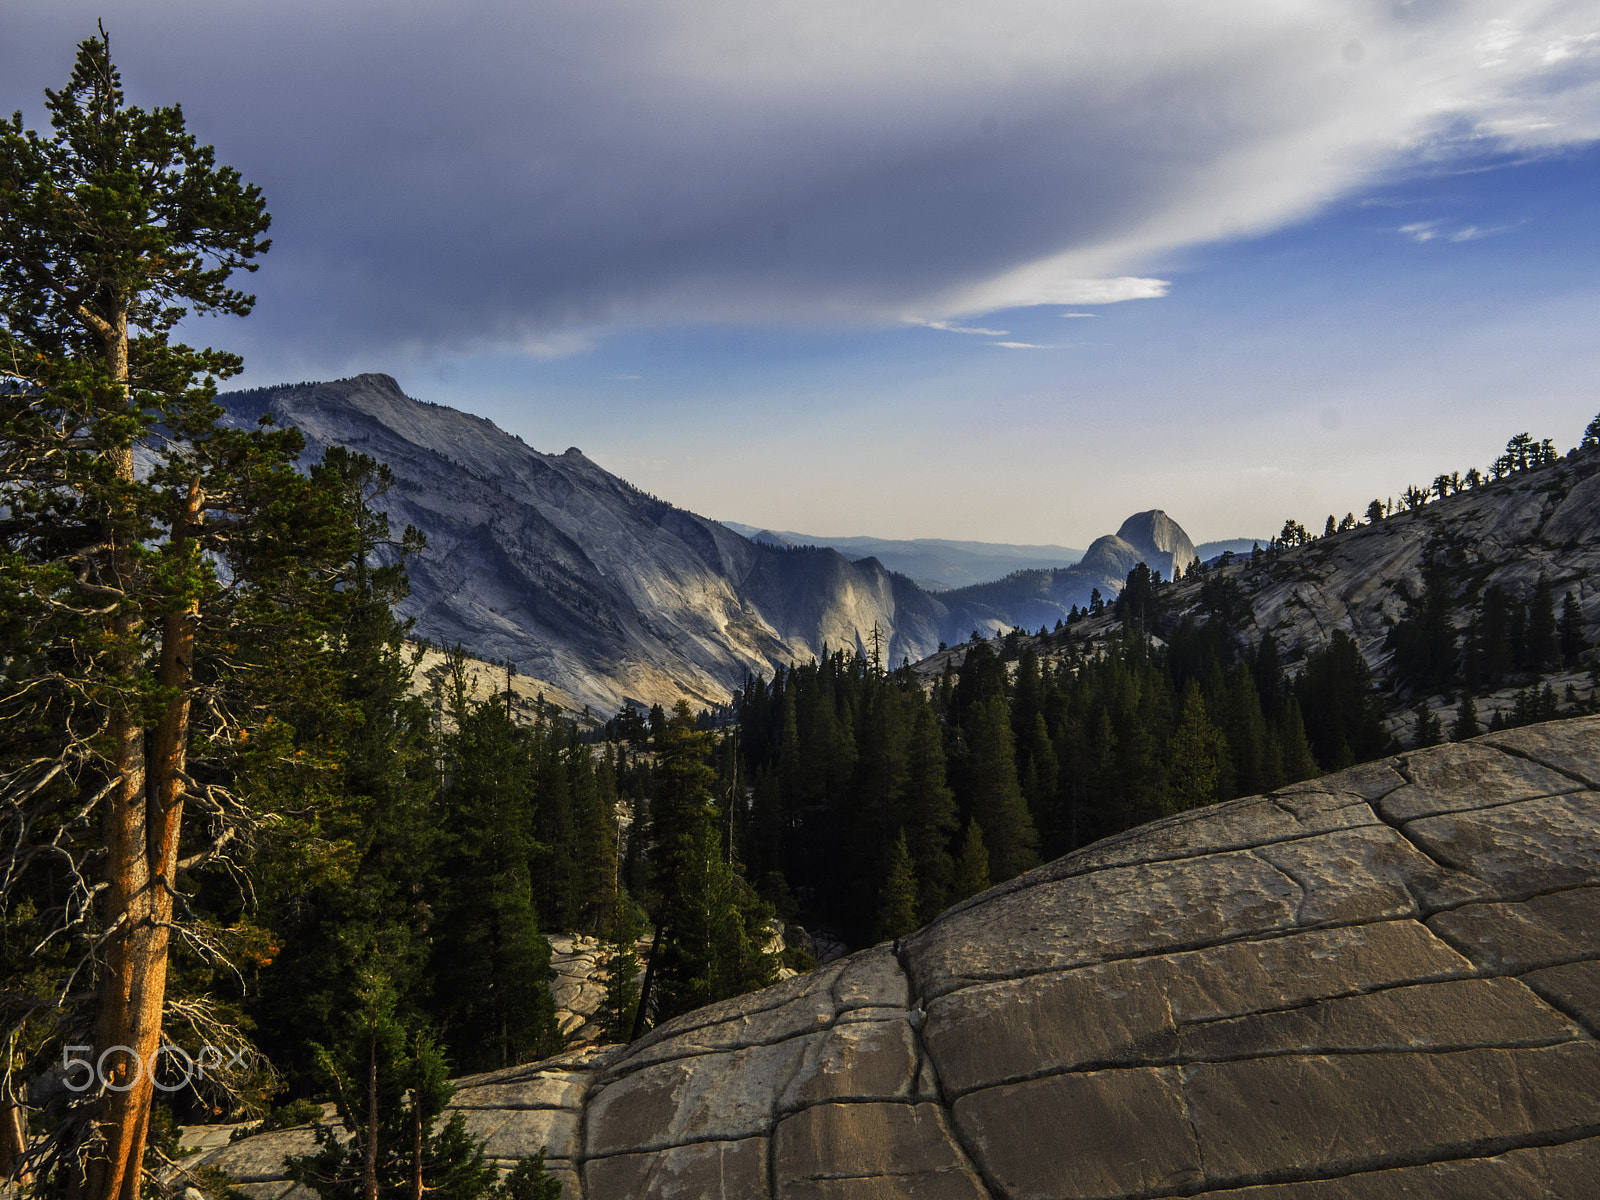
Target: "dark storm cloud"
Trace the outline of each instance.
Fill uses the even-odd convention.
[[[41,124],[40,89],[65,80],[73,45],[103,14],[128,87],[140,104],[182,101],[196,131],[267,192],[277,244],[254,284],[262,299],[248,337],[279,362],[323,369],[381,354],[511,349],[559,354],[618,324],[725,319],[842,323],[944,318],[1031,302],[1089,303],[1160,292],[1154,281],[1082,283],[1156,268],[1162,252],[1291,220],[1456,130],[1534,145],[1589,139],[1597,133],[1592,5],[1463,3],[1402,6],[1238,0],[1204,19],[1176,0],[965,3],[696,2],[682,3],[205,3],[60,1],[48,6],[0,2],[0,104]]]

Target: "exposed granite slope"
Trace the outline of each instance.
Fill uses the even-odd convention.
[[[1600,640],[1600,499],[1600,449],[1583,448],[1551,465],[1515,473],[1414,510],[1285,550],[1256,569],[1244,561],[1207,576],[1231,578],[1241,586],[1253,612],[1256,639],[1264,631],[1272,631],[1287,661],[1293,662],[1329,642],[1335,628],[1350,634],[1375,672],[1386,670],[1392,654],[1385,643],[1390,629],[1405,614],[1408,596],[1422,596],[1429,567],[1444,570],[1457,606],[1449,616],[1460,636],[1483,592],[1493,584],[1526,601],[1542,573],[1550,580],[1558,609],[1568,591],[1573,595],[1590,646]],[[1181,609],[1198,603],[1202,582],[1183,584],[1170,599]]]
[[[498,1157],[548,1147],[571,1200],[723,1196],[796,1200],[1029,1200],[1198,1195],[1269,1200],[1489,1199],[1592,1196],[1600,1169],[1600,718],[1585,717],[1438,747],[1148,825],[1051,863],[957,907],[923,930],[755,994],[685,1015],[633,1043],[463,1081],[457,1100]],[[219,1166],[257,1165],[250,1194],[279,1200],[289,1188],[260,1174],[297,1132],[253,1138],[218,1154]]]

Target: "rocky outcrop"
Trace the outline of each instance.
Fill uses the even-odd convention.
[[[1336,628],[1350,634],[1373,669],[1382,672],[1392,656],[1385,644],[1390,629],[1405,613],[1409,598],[1423,595],[1426,571],[1436,567],[1448,581],[1456,607],[1451,618],[1459,635],[1465,632],[1473,608],[1484,590],[1495,584],[1524,601],[1531,596],[1541,573],[1551,582],[1558,609],[1565,593],[1573,593],[1591,646],[1600,642],[1600,451],[1589,447],[1543,468],[1521,471],[1413,510],[1277,552],[1259,564],[1237,563],[1207,577],[1232,579],[1240,586],[1255,618],[1251,641],[1270,630],[1290,663],[1327,644]],[[1182,584],[1171,600],[1178,607],[1198,603],[1200,582]]]
[[[1032,1200],[1205,1195],[1253,1200],[1362,1200],[1589,1196],[1600,1167],[1600,718],[1585,717],[1424,750],[1144,826],[1051,863],[956,907],[921,931],[765,990],[675,1019],[637,1042],[462,1081],[457,1100],[497,1158],[547,1145],[570,1200],[720,1196],[803,1200]],[[218,1164],[266,1161],[261,1137],[217,1153]],[[289,1188],[257,1177],[251,1195],[281,1200]]]

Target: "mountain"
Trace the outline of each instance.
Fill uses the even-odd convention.
[[[865,648],[875,621],[882,631],[884,656],[920,658],[937,646],[944,609],[918,587],[869,558],[854,562],[830,549],[788,551],[754,543],[725,527],[648,495],[597,466],[574,447],[559,455],[540,453],[483,418],[408,398],[389,375],[367,374],[350,379],[231,393],[220,398],[234,423],[252,425],[264,411],[304,432],[310,461],[335,444],[370,455],[393,469],[398,483],[380,502],[397,529],[411,523],[426,534],[429,548],[409,564],[413,595],[402,607],[420,635],[440,644],[460,642],[481,658],[502,659],[607,714],[625,702],[669,704],[682,694],[701,704],[726,702],[747,671],[772,672],[775,666],[820,654],[823,646]]]
[[[998,580],[1018,570],[1065,567],[1080,561],[1084,552],[1066,546],[992,543],[941,539],[886,539],[867,536],[825,537],[788,531],[777,531],[729,521],[722,524],[756,541],[781,546],[826,546],[837,550],[852,561],[874,556],[888,569],[909,576],[927,591],[941,591]]]
[[[1487,589],[1497,586],[1513,599],[1528,603],[1542,574],[1551,586],[1557,611],[1570,591],[1591,647],[1600,640],[1600,448],[1582,448],[1547,466],[1518,471],[1379,521],[1269,553],[1257,564],[1246,560],[1177,586],[1169,602],[1175,610],[1202,605],[1202,590],[1210,580],[1231,580],[1250,609],[1253,638],[1270,629],[1288,663],[1328,643],[1335,629],[1350,634],[1375,672],[1386,673],[1393,655],[1389,635],[1434,574],[1449,595],[1448,630],[1453,637],[1462,639]]]
[[[1176,566],[1188,566],[1197,554],[1187,534],[1163,510],[1155,509],[1129,517],[1116,534],[1096,538],[1079,562],[1066,568],[1019,571],[1002,580],[943,593],[940,597],[954,613],[965,612],[973,621],[972,628],[979,631],[1020,626],[1030,630],[1066,619],[1072,607],[1087,608],[1097,590],[1106,601],[1115,597],[1124,585],[1128,572],[1142,561],[1169,580]],[[950,641],[962,640],[959,633]]]
[[[333,444],[369,455],[392,469],[396,485],[378,501],[396,529],[413,524],[428,537],[428,548],[408,564],[413,594],[401,607],[420,637],[445,645],[459,643],[481,659],[508,661],[556,694],[607,715],[625,703],[669,705],[682,695],[698,705],[725,703],[749,671],[763,673],[837,649],[871,653],[876,629],[884,663],[923,659],[946,641],[1064,618],[1071,603],[1087,604],[1092,586],[1112,597],[1140,557],[1165,572],[1194,553],[1186,534],[1159,510],[1136,515],[1071,568],[1016,573],[1000,582],[933,595],[874,556],[853,557],[831,547],[793,546],[774,534],[754,539],[649,495],[598,466],[573,447],[558,455],[538,452],[486,419],[407,397],[389,375],[366,374],[332,383],[302,383],[223,395],[229,421],[251,427],[264,412],[304,432],[309,462]],[[1036,578],[1047,582],[1037,595],[1016,583]]]

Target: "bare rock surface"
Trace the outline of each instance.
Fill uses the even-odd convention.
[[[1551,583],[1557,607],[1570,592],[1590,646],[1600,641],[1600,491],[1600,450],[1584,447],[1550,465],[1514,473],[1426,505],[1275,553],[1255,567],[1244,559],[1206,577],[1231,580],[1240,587],[1253,617],[1252,640],[1270,630],[1289,663],[1327,645],[1336,629],[1352,637],[1368,663],[1380,676],[1390,665],[1389,630],[1406,612],[1409,597],[1421,597],[1430,567],[1445,571],[1456,606],[1449,617],[1458,635],[1463,634],[1484,591],[1495,585],[1526,602],[1542,574]],[[1509,686],[1490,697],[1478,696],[1479,720],[1511,708],[1515,689]],[[1171,601],[1181,610],[1200,603],[1201,579],[1181,584]],[[1585,668],[1552,680],[1558,696],[1569,682],[1584,693],[1592,687]]]
[[[570,1200],[727,1196],[787,1200],[1099,1200],[1198,1195],[1254,1200],[1489,1199],[1592,1196],[1600,1171],[1600,756],[1600,718],[1580,718],[1415,752],[1312,782],[1155,823],[1056,861],[957,907],[914,935],[665,1024],[639,1041],[464,1080],[455,1100],[501,1162],[545,1146]],[[211,1160],[248,1178],[250,1195],[285,1200],[286,1184],[268,1182],[271,1156],[301,1131],[285,1131],[213,1151]]]

